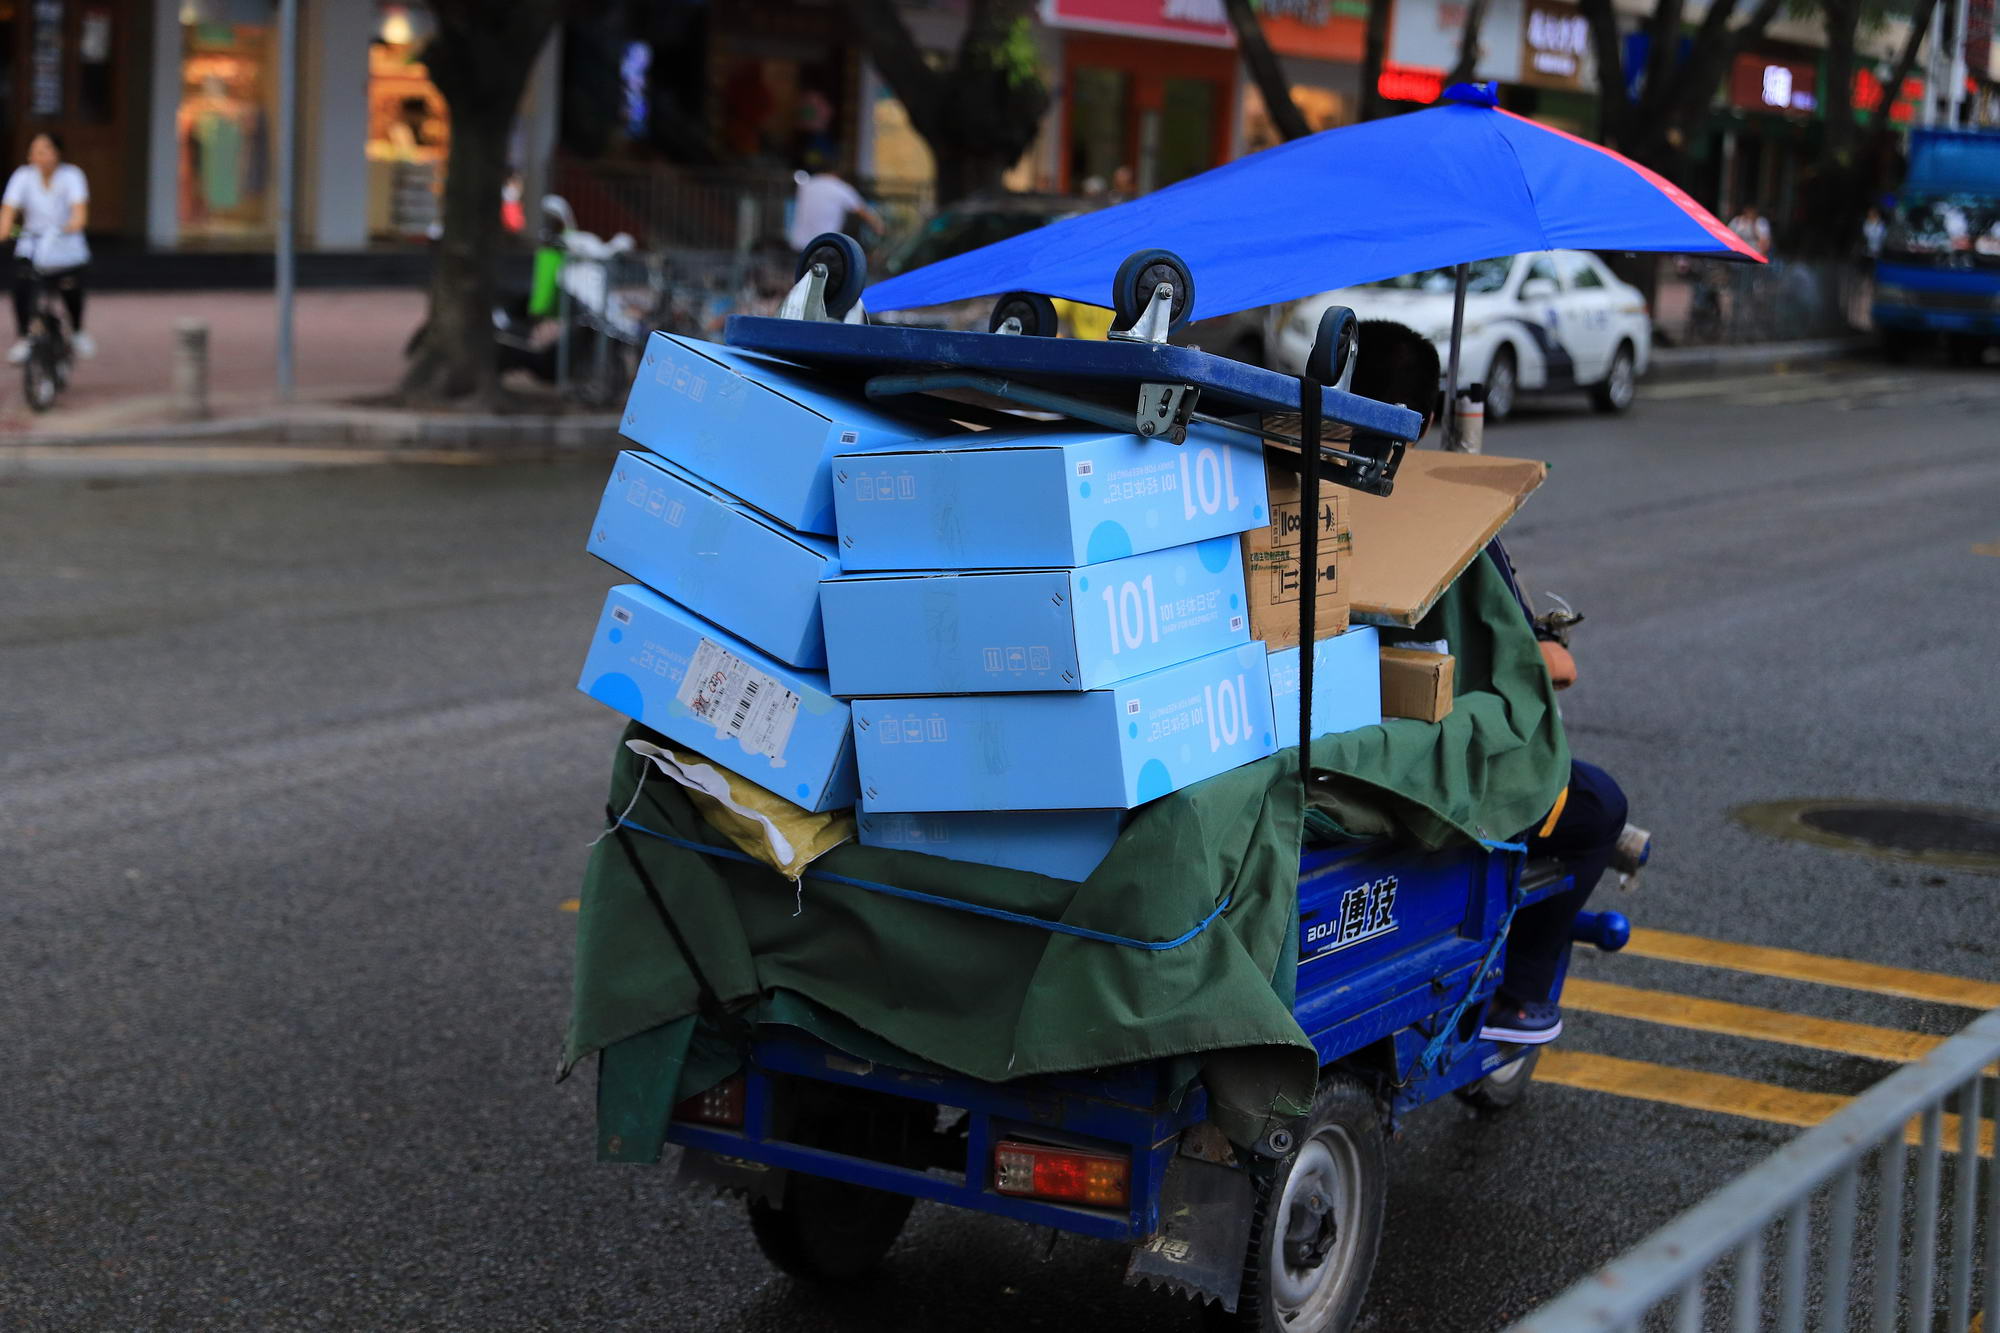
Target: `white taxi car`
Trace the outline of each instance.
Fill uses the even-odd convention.
[[[1460,381],[1486,384],[1486,420],[1501,421],[1512,413],[1522,392],[1582,389],[1601,412],[1623,412],[1634,402],[1636,379],[1646,371],[1651,351],[1650,315],[1642,292],[1613,275],[1596,256],[1583,251],[1547,251],[1470,264]],[[1436,346],[1442,363],[1448,354],[1453,303],[1453,270],[1436,269],[1325,293],[1270,310],[1263,340],[1270,368],[1289,374],[1302,373],[1321,314],[1329,305],[1350,305],[1361,320],[1389,319],[1416,329]]]

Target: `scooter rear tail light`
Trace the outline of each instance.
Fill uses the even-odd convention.
[[[672,1118],[676,1120],[726,1126],[741,1126],[745,1117],[746,1085],[741,1075],[730,1078],[704,1092],[683,1101],[674,1108]]]
[[[1095,1207],[1125,1207],[1129,1201],[1130,1163],[1127,1157],[1013,1141],[1001,1141],[994,1149],[994,1187],[997,1193],[1078,1203]]]

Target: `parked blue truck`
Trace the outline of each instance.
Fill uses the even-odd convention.
[[[1886,353],[1895,360],[1940,337],[1954,361],[1976,364],[1988,344],[2000,339],[2000,132],[1920,128],[1911,135],[1908,172],[1876,262],[1872,315]]]

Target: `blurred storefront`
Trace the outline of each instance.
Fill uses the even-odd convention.
[[[1354,123],[1359,114],[1360,74],[1367,8],[1364,0],[1267,0],[1259,9],[1267,39],[1280,60],[1294,104],[1298,106],[1312,131]],[[1248,152],[1271,146],[1280,140],[1257,89],[1245,81],[1242,110],[1242,149]]]
[[[133,165],[142,159],[145,25],[133,22],[129,5],[113,0],[0,0],[0,150],[11,154],[11,162],[23,161],[28,140],[45,129],[63,137],[68,160],[82,168],[92,184],[92,228],[115,233],[137,225],[143,214],[144,173]]]
[[[1573,133],[1590,134],[1595,116],[1597,70],[1587,22],[1578,6],[1565,0],[1488,0],[1481,23],[1473,80],[1498,82],[1502,107]],[[1378,90],[1386,100],[1428,104],[1437,98],[1459,57],[1470,6],[1463,0],[1397,0],[1388,55]]]
[[[46,129],[64,137],[67,158],[85,170],[91,185],[91,230],[106,253],[139,248],[241,252],[268,251],[275,214],[279,72],[277,0],[0,0],[0,149],[19,162],[32,135]],[[433,227],[450,137],[447,109],[418,57],[433,28],[421,0],[300,0],[297,223],[300,243],[311,251],[420,243]],[[516,152],[536,187],[554,137],[558,73],[553,43],[535,69],[516,136]]]
[[[1233,33],[1219,0],[1043,0],[1042,21],[1059,36],[1060,189],[1075,192],[1145,193],[1203,171],[1232,157],[1238,114],[1238,65]]]

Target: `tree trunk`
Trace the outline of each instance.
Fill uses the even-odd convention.
[[[846,0],[847,10],[867,46],[871,63],[904,107],[913,126],[931,150],[936,167],[937,201],[941,206],[976,192],[1000,188],[1002,177],[1032,143],[1050,98],[1036,67],[1032,31],[1033,0],[970,0],[965,32],[951,67],[935,69],[912,37],[894,0]]]
[[[1225,7],[1236,34],[1244,65],[1256,86],[1274,127],[1285,141],[1300,138],[1312,132],[1303,114],[1292,98],[1281,64],[1270,46],[1260,22],[1249,0],[1225,0]]]
[[[941,205],[952,201],[999,192],[1004,188],[1003,177],[1019,157],[989,152],[980,152],[969,148],[954,151],[938,157],[936,167],[936,197]]]
[[[1893,139],[1894,129],[1890,115],[1904,85],[1912,73],[1938,0],[1920,0],[1909,20],[1911,26],[1892,72],[1892,78],[1885,87],[1882,101],[1874,116],[1864,156],[1872,170],[1879,168]]]
[[[1824,132],[1822,159],[1845,166],[1850,160],[1855,134],[1852,93],[1856,64],[1856,45],[1861,15],[1861,0],[1822,0],[1826,45],[1826,63],[1827,81],[1820,98]]]
[[[442,208],[442,233],[435,250],[427,330],[406,370],[402,393],[409,400],[471,399],[478,405],[491,406],[498,388],[492,317],[496,288],[495,263],[499,243],[498,200],[505,181],[507,144],[513,117],[511,108],[497,115],[484,109],[471,115],[454,110]]]
[[[1480,38],[1487,0],[1470,0],[1463,29],[1456,63],[1446,78],[1446,86],[1471,82],[1475,77],[1481,54]]]
[[[1610,0],[1581,0],[1581,10],[1588,24],[1596,63],[1599,94],[1597,101],[1597,138],[1603,145],[1623,149],[1627,137],[1626,129],[1630,108],[1623,77],[1622,44],[1617,17]]]
[[[491,318],[496,286],[495,264],[501,233],[500,196],[508,168],[508,141],[527,77],[554,24],[560,0],[522,0],[496,7],[477,0],[430,0],[439,31],[424,53],[424,63],[449,109],[451,128],[442,211],[442,234],[436,247],[427,323],[414,348],[399,391],[405,402],[426,403],[470,399],[475,405],[491,407],[499,390]]]
[[[1381,96],[1379,86],[1385,62],[1391,22],[1393,0],[1368,0],[1361,79],[1360,119],[1364,121],[1380,117],[1385,111],[1384,100]]]

